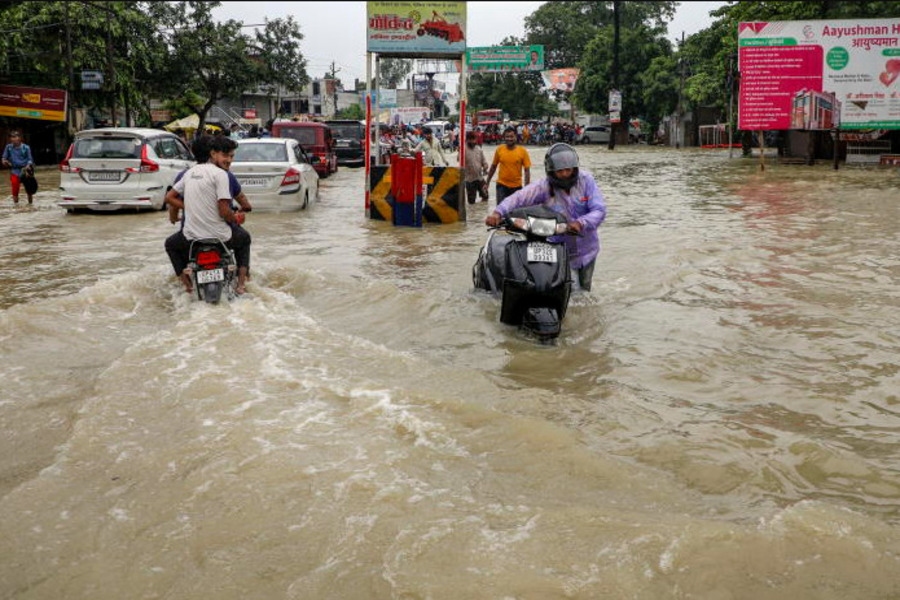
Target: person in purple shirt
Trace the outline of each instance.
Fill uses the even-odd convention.
[[[605,219],[607,211],[603,194],[590,173],[579,168],[578,155],[572,147],[564,143],[556,143],[548,150],[544,161],[547,178],[532,183],[517,191],[502,201],[484,221],[489,226],[498,226],[511,210],[526,206],[543,205],[565,218],[570,231],[579,235],[561,236],[566,245],[574,283],[585,291],[590,291],[595,262],[600,250],[598,228]],[[560,240],[558,236],[550,238],[550,242]]]

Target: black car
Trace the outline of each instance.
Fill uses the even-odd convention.
[[[352,164],[363,165],[365,154],[365,122],[354,120],[330,120],[325,122],[331,130],[335,141],[335,151],[339,165]]]

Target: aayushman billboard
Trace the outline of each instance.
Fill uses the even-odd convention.
[[[789,21],[740,23],[738,35],[741,81],[739,103],[739,128],[747,130],[790,129],[795,99],[804,93],[821,92],[834,98],[839,114],[835,114],[835,125],[843,129],[900,129],[900,18],[894,19],[866,19],[831,21]]]

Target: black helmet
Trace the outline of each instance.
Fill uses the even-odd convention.
[[[574,149],[569,145],[564,143],[556,143],[547,151],[544,161],[546,175],[552,186],[563,189],[567,191],[574,185],[578,178],[579,174],[579,161],[578,156]],[[562,178],[557,177],[556,172],[562,169],[574,169],[570,177]]]

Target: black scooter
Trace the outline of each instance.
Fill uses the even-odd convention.
[[[571,293],[572,283],[566,246],[563,242],[549,242],[547,238],[568,232],[567,224],[561,216],[541,205],[513,210],[500,227],[492,228],[473,268],[473,281],[475,288],[502,295],[500,321],[505,324],[516,325],[542,342],[550,342],[559,336]]]
[[[236,296],[235,288],[237,269],[234,253],[224,242],[217,238],[205,238],[192,241],[190,246],[188,267],[186,271],[190,274],[198,299],[211,304],[217,304],[223,296],[230,301]]]

